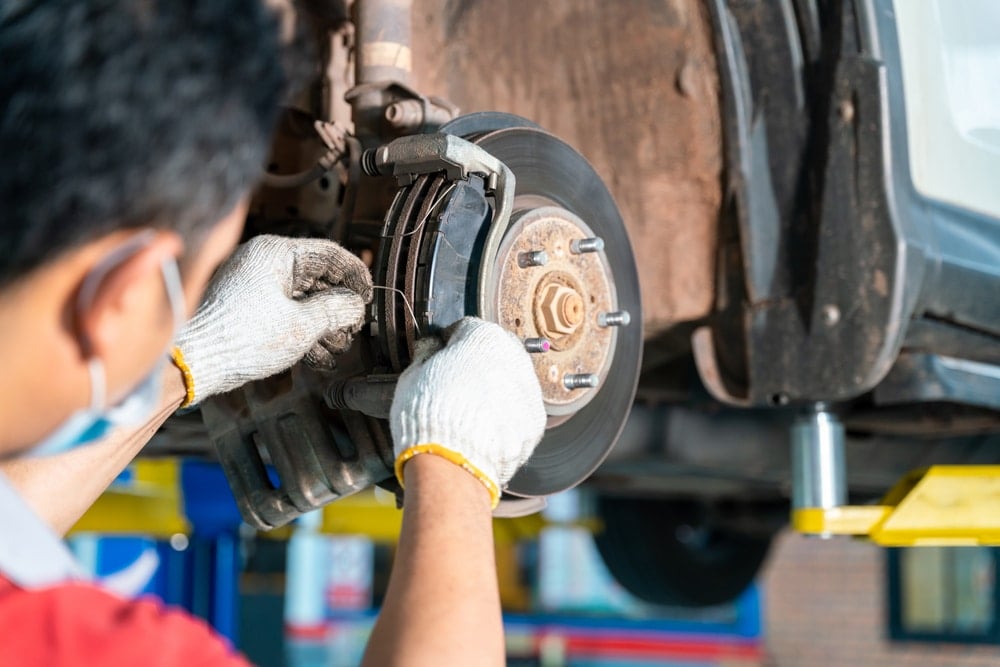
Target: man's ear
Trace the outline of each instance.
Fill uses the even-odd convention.
[[[174,232],[158,231],[149,235],[149,240],[123,255],[122,259],[112,259],[113,265],[105,268],[101,263],[114,255],[115,247],[95,264],[88,275],[95,283],[87,286],[87,276],[82,281],[73,299],[79,300],[81,290],[87,289],[84,301],[67,304],[73,313],[84,357],[96,356],[107,358],[109,351],[132,348],[138,327],[155,325],[162,320],[173,321],[173,315],[164,283],[161,266],[163,262],[179,256],[183,246],[179,236]],[[135,238],[134,234],[116,248],[125,246]]]

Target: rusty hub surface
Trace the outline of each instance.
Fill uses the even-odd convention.
[[[497,284],[494,289],[497,316],[500,324],[523,339],[544,338],[551,343],[550,351],[532,355],[549,414],[556,417],[574,413],[593,399],[607,377],[617,338],[617,328],[599,326],[599,314],[616,310],[617,302],[611,270],[603,252],[573,252],[573,242],[595,237],[591,228],[575,214],[556,206],[543,206],[519,211],[506,234],[496,261]],[[598,386],[568,389],[563,378],[575,374],[595,374],[598,378]],[[544,253],[545,263],[526,262],[525,257]]]

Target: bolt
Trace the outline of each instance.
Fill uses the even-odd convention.
[[[829,327],[835,326],[839,323],[841,316],[840,310],[837,306],[830,304],[822,306],[821,313],[824,324]]]
[[[417,129],[424,124],[424,108],[422,103],[416,100],[402,100],[391,104],[385,108],[385,119],[391,126],[397,129],[408,130]]]
[[[557,283],[549,283],[539,292],[540,306],[537,315],[541,317],[538,326],[539,332],[544,336],[557,339],[575,333],[585,318],[585,307],[582,297],[573,288]]]
[[[697,91],[697,83],[700,78],[697,65],[691,61],[687,61],[679,68],[676,78],[676,87],[681,94],[686,97],[693,97]]]
[[[544,353],[550,351],[551,345],[550,341],[544,338],[526,338],[524,341],[525,349],[530,353]]]
[[[563,376],[563,382],[564,386],[567,390],[571,390],[583,388],[592,388],[598,385],[599,379],[596,374],[581,373],[583,374],[567,374]]]
[[[572,241],[570,245],[572,254],[580,254],[596,252],[603,250],[605,245],[603,239],[599,237],[594,237],[592,238],[586,238]]]
[[[851,100],[842,100],[838,106],[838,114],[842,121],[849,124],[853,122],[855,114],[855,107]]]
[[[526,268],[536,266],[544,266],[548,261],[547,252],[540,250],[521,253],[518,258],[518,263],[521,268]]]
[[[631,319],[631,317],[628,311],[612,311],[614,312],[600,313],[598,316],[598,326],[605,327],[629,326]]]

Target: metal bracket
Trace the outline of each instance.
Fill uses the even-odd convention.
[[[401,187],[411,185],[419,175],[444,171],[451,180],[466,180],[472,172],[486,177],[487,189],[505,194],[509,191],[509,202],[504,202],[512,206],[514,177],[509,168],[491,154],[475,144],[451,134],[434,133],[402,137],[380,147],[366,151],[362,161],[363,168],[370,175],[393,175]]]
[[[406,84],[398,81],[380,81],[357,85],[344,94],[344,100],[353,105],[358,105],[363,101],[378,111],[378,115],[373,114],[373,121],[381,121],[381,127],[391,135],[433,132],[459,115],[459,108],[447,100],[436,96],[425,96]]]

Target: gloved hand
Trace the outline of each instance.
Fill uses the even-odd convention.
[[[417,358],[399,379],[391,409],[391,421],[397,477],[403,484],[405,463],[418,454],[436,454],[463,467],[483,483],[490,493],[494,509],[498,503],[501,491],[517,470],[528,460],[544,433],[546,417],[541,389],[532,362],[521,341],[495,324],[474,318],[465,318],[445,332],[446,346],[438,351],[418,349]]]
[[[305,239],[260,235],[241,245],[218,270],[197,313],[177,337],[174,361],[184,374],[188,395],[185,405],[196,404],[209,396],[230,391],[248,382],[280,373],[304,358],[317,367],[330,366],[334,353],[345,350],[364,322],[364,304],[372,300],[371,274],[361,260],[334,242],[321,239]]]

